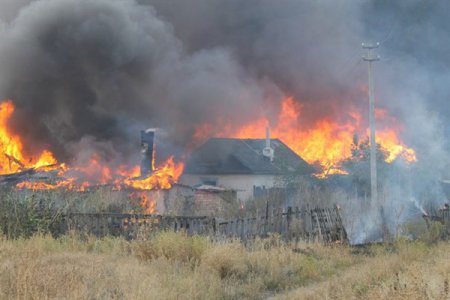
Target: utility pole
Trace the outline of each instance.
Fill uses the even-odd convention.
[[[376,152],[376,141],[375,136],[376,132],[375,127],[375,114],[374,93],[374,89],[372,69],[372,63],[379,60],[379,56],[373,54],[372,50],[379,47],[379,43],[373,44],[364,44],[363,42],[362,47],[363,49],[367,49],[367,55],[363,57],[363,61],[368,62],[368,86],[369,108],[369,115],[370,137],[370,165],[371,187],[371,200],[372,204],[378,203],[377,182]]]

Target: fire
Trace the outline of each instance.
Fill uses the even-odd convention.
[[[173,157],[171,157],[163,163],[160,167],[155,170],[151,176],[142,179],[136,178],[128,178],[123,181],[123,186],[129,188],[146,190],[159,189],[167,189],[171,188],[173,184],[177,181],[183,172],[184,166],[182,163],[176,164]]]
[[[361,114],[356,111],[348,111],[346,121],[340,122],[327,117],[317,121],[312,127],[304,128],[299,124],[302,117],[303,106],[292,98],[288,97],[282,101],[280,111],[276,119],[276,123],[271,125],[271,137],[280,139],[310,164],[319,164],[322,168],[323,173],[315,175],[319,177],[325,177],[330,174],[346,174],[339,166],[343,161],[351,156],[351,147],[355,133],[361,136],[366,134],[361,134],[362,122]],[[386,162],[390,163],[398,157],[402,157],[409,162],[417,161],[415,151],[402,143],[398,137],[396,130],[390,128],[377,131],[377,141],[388,154]],[[219,124],[223,130],[215,135],[218,137],[253,138],[262,138],[266,127],[270,125],[269,119],[264,116],[240,128],[234,128],[228,124]],[[197,140],[205,140],[213,127],[209,124],[201,124],[196,129],[194,136]],[[377,110],[377,119],[386,118],[387,112],[383,110]]]
[[[417,161],[416,152],[412,149],[407,147],[399,140],[395,131],[391,129],[388,129],[384,131],[378,132],[376,138],[377,142],[381,145],[383,149],[387,150],[388,155],[386,159],[386,162],[390,163],[394,161],[399,155],[408,161],[408,162],[412,162]]]
[[[98,156],[94,155],[86,161],[73,166],[58,162],[50,150],[45,150],[40,153],[31,155],[25,152],[21,138],[10,130],[7,123],[14,112],[15,107],[12,101],[8,100],[0,103],[0,175],[10,174],[30,170],[37,172],[51,172],[55,174],[54,178],[43,181],[25,181],[18,183],[15,187],[35,190],[48,189],[67,189],[81,191],[85,191],[97,186],[108,185],[117,190],[127,189],[138,190],[152,190],[169,189],[177,182],[183,171],[184,163],[177,162],[171,157],[159,165],[155,165],[155,156],[152,161],[153,173],[146,177],[140,177],[140,166],[117,166],[113,168],[106,163]],[[258,138],[264,137],[264,129],[271,124],[271,137],[279,138],[309,163],[322,166],[322,174],[315,174],[320,177],[325,177],[330,174],[346,174],[339,166],[343,161],[351,156],[354,133],[366,137],[367,131],[362,131],[363,127],[361,114],[356,110],[349,110],[342,122],[328,117],[323,118],[315,122],[312,126],[305,128],[300,122],[305,114],[303,105],[290,97],[283,100],[274,126],[265,115],[239,128],[225,122],[218,122],[223,130],[215,135],[219,137]],[[387,154],[386,162],[390,163],[400,156],[410,163],[417,160],[415,151],[402,143],[398,136],[399,128],[391,119],[392,127],[377,130],[377,141]],[[194,136],[195,141],[204,140],[211,136],[213,125],[205,123],[198,126]],[[383,110],[376,110],[377,119],[389,119],[389,114]],[[149,203],[153,201],[143,201],[140,203]],[[149,210],[151,206],[145,205]]]
[[[124,189],[142,190],[163,189],[169,189],[178,179],[183,171],[184,164],[175,162],[172,156],[159,166],[155,166],[154,157],[152,163],[153,172],[149,177],[141,178],[139,165],[130,167],[123,165],[113,169],[95,154],[87,160],[74,166],[69,166],[63,163],[58,163],[51,151],[45,150],[35,156],[26,154],[23,149],[22,139],[8,128],[8,122],[14,112],[15,108],[12,101],[8,100],[0,103],[0,175],[11,174],[22,171],[31,170],[38,172],[48,172],[53,171],[56,175],[50,182],[44,181],[22,181],[15,186],[20,189],[42,190],[63,189],[85,191],[90,188],[105,185],[111,185],[113,189],[119,190]],[[153,202],[142,192],[141,203],[146,212],[154,211]]]
[[[143,178],[139,178],[139,166],[135,166],[128,170],[123,166],[118,168],[118,172],[114,172],[106,165],[102,165],[94,158],[90,160],[91,168],[84,166],[78,166],[71,168],[66,167],[58,169],[58,177],[57,181],[53,183],[32,181],[24,181],[17,184],[16,188],[23,188],[35,190],[54,189],[58,189],[62,188],[71,190],[82,191],[86,191],[90,188],[105,185],[110,185],[114,190],[131,189],[142,190],[165,189],[169,189],[177,182],[183,171],[184,167],[183,163],[175,163],[173,156],[166,160],[166,161],[156,168],[150,176]]]
[[[153,199],[152,195],[149,194],[149,192],[143,191],[136,191],[131,193],[127,196],[131,199],[135,199],[139,201],[140,206],[146,214],[152,214],[157,213],[157,203],[155,199]],[[159,191],[156,191],[156,197],[159,197]]]
[[[71,190],[84,191],[85,191],[86,187],[86,183],[76,184],[74,178],[70,178],[63,180],[53,184],[39,181],[24,181],[17,184],[16,187],[20,189],[41,190],[51,190],[63,188]]]
[[[14,112],[15,108],[12,101],[8,100],[0,103],[0,147],[1,151],[0,156],[0,175],[15,173],[25,169],[34,168],[56,164],[57,162],[53,155],[50,151],[45,150],[36,157],[26,155],[23,150],[23,145],[19,136],[12,134],[8,128],[8,121]]]

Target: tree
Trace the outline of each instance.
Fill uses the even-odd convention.
[[[352,180],[356,187],[359,196],[370,196],[370,148],[369,139],[360,140],[358,135],[356,133],[353,137],[353,141],[351,147],[351,156],[342,163],[342,167],[352,178]],[[378,143],[377,146],[377,171],[382,177],[389,167],[389,164],[385,162],[388,154]]]

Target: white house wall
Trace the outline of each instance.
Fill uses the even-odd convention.
[[[254,186],[258,187],[262,187],[269,188],[280,185],[280,181],[278,176],[272,175],[199,175],[185,174],[180,178],[180,183],[191,186],[204,183],[204,180],[215,180],[217,186],[223,187],[228,189],[232,189],[237,191],[237,198],[242,201],[245,201],[253,197],[253,190]]]

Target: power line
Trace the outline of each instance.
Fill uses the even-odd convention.
[[[393,32],[395,27],[398,23],[398,16],[392,23],[392,24],[388,33],[384,39],[378,44],[381,45],[382,45],[391,38]]]

